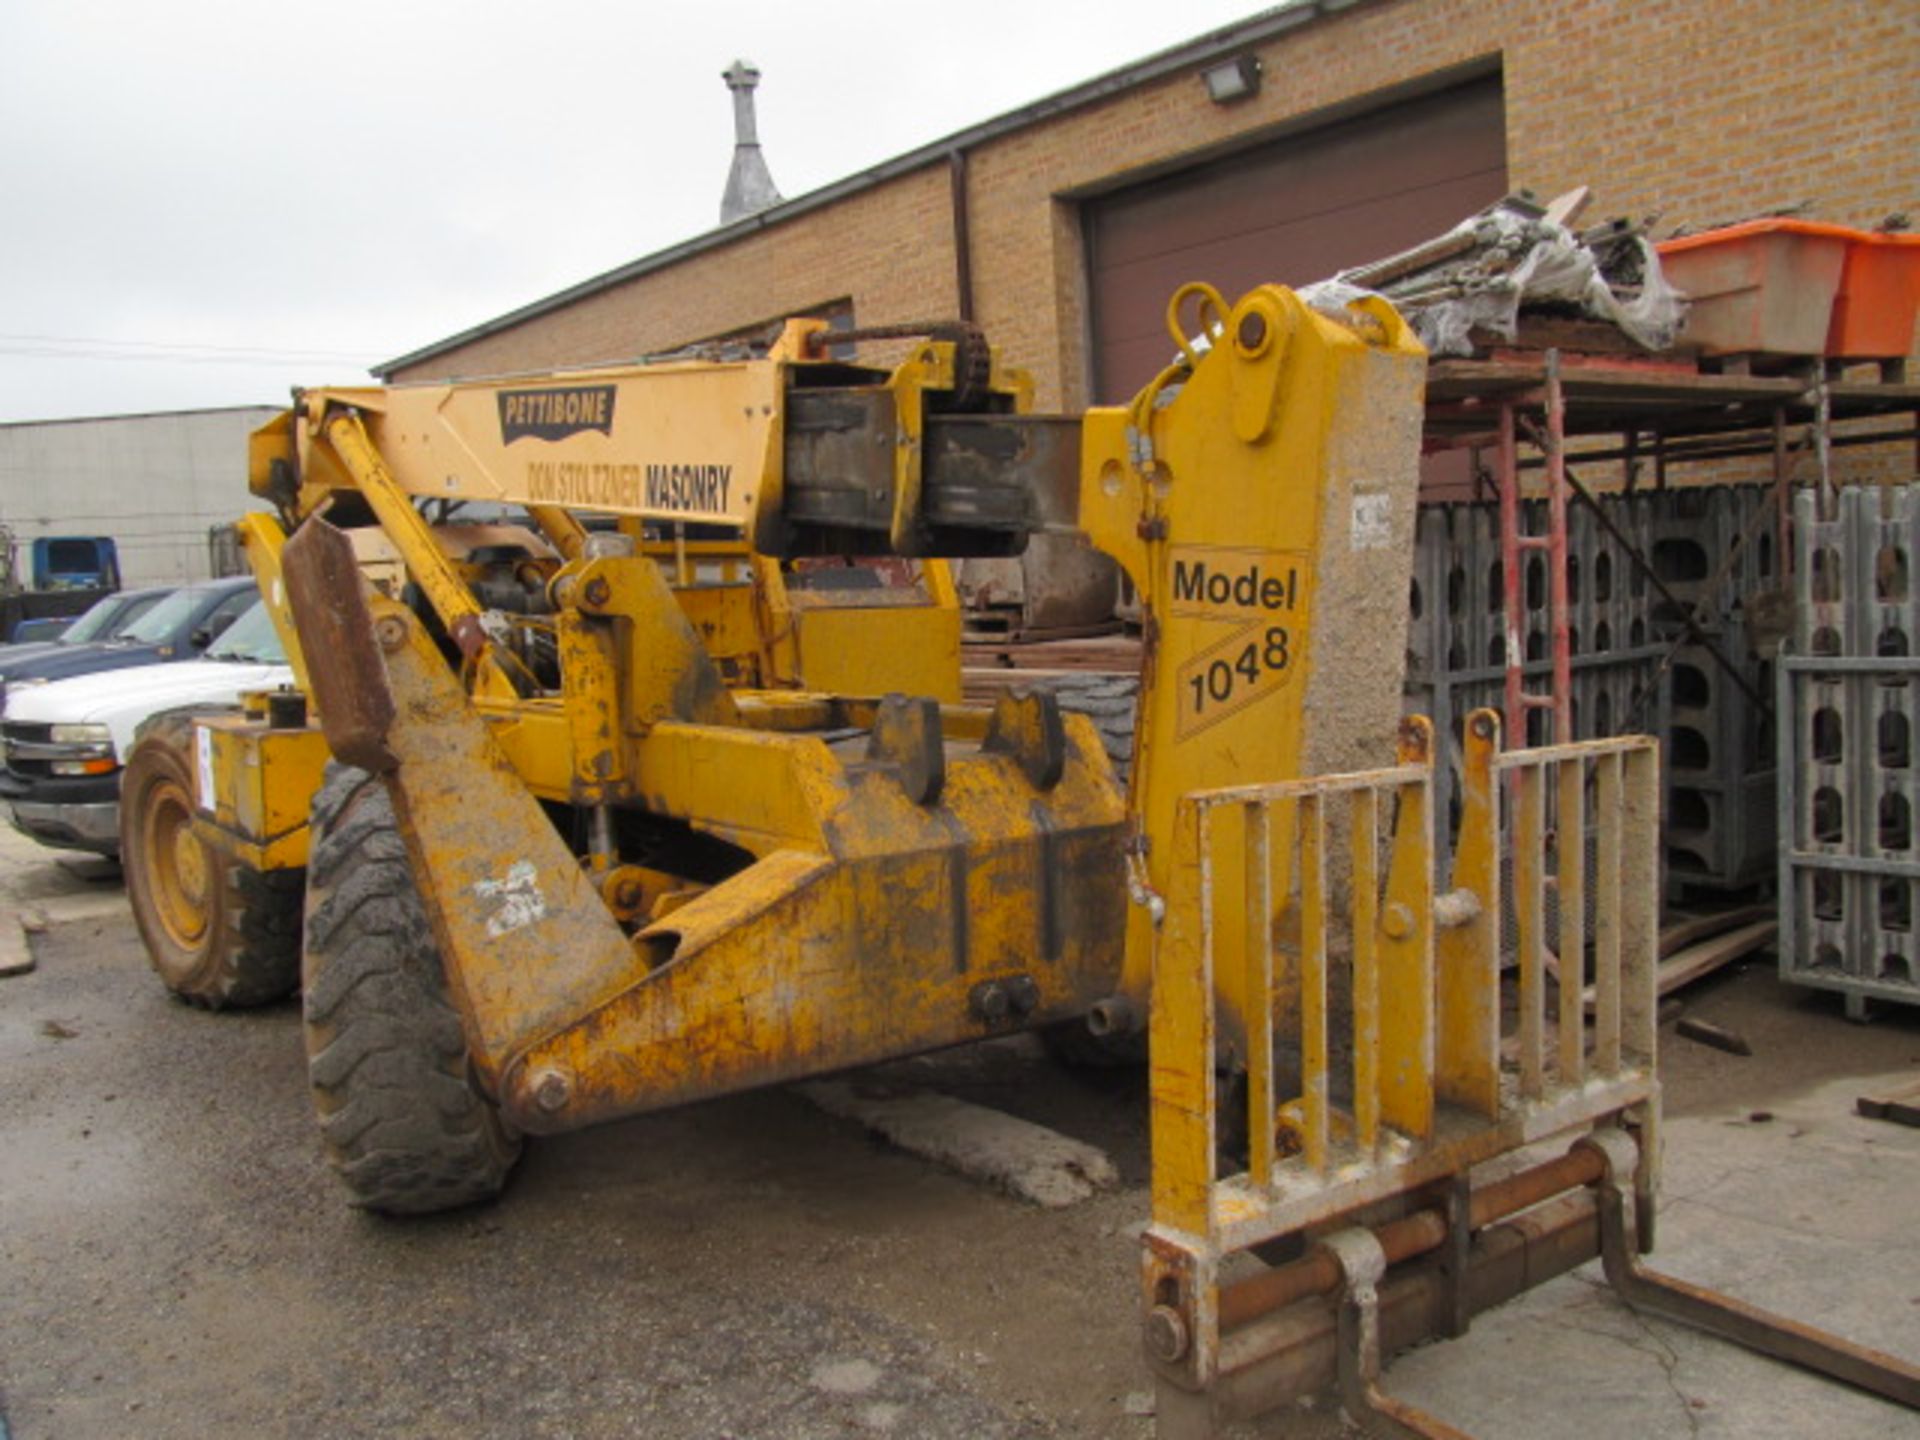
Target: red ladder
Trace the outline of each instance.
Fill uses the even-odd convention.
[[[1546,743],[1568,744],[1574,739],[1571,712],[1571,651],[1569,621],[1567,510],[1568,494],[1564,460],[1565,409],[1558,350],[1548,350],[1545,359],[1545,463],[1549,525],[1545,535],[1523,534],[1516,426],[1517,399],[1503,400],[1500,411],[1499,485],[1502,570],[1504,593],[1505,733],[1509,747],[1521,748],[1531,743],[1526,718],[1531,710],[1551,710],[1554,728]],[[1525,688],[1526,624],[1523,556],[1543,551],[1547,558],[1552,671],[1549,691],[1542,693]]]

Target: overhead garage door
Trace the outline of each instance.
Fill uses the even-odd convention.
[[[1085,217],[1088,243],[1096,400],[1112,404],[1133,395],[1172,357],[1163,314],[1178,286],[1197,279],[1212,284],[1230,301],[1260,282],[1301,285],[1426,240],[1507,192],[1502,88],[1496,77],[1390,106],[1114,193],[1089,203]]]

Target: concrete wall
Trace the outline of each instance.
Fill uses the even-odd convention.
[[[1039,118],[970,151],[971,242],[977,317],[1013,361],[1035,371],[1042,407],[1084,405],[1088,392],[1079,198],[1132,177],[1270,138],[1450,72],[1497,68],[1503,73],[1511,182],[1550,195],[1584,182],[1596,192],[1589,217],[1660,212],[1667,224],[1704,225],[1806,200],[1827,221],[1871,226],[1895,209],[1920,212],[1920,145],[1915,144],[1914,96],[1920,95],[1920,3],[1909,0],[1383,0],[1363,0],[1258,45],[1267,80],[1257,98],[1225,108],[1209,102],[1194,69],[1123,90],[1094,104]],[[849,295],[862,326],[952,314],[956,296],[948,170],[942,161],[789,220],[772,211],[764,228],[416,364],[396,378],[424,378],[631,357]]]
[[[117,542],[123,581],[128,587],[205,578],[209,573],[208,529],[252,509],[263,508],[246,489],[247,436],[277,412],[271,407],[238,408],[0,425],[0,521],[13,532],[20,569],[27,569],[29,541],[43,535],[109,535]]]

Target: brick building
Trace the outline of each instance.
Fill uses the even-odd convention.
[[[1872,226],[1894,210],[1920,210],[1920,4],[1915,0],[1336,0],[1295,0],[538,301],[382,365],[384,378],[421,379],[633,358],[804,312],[848,314],[862,326],[964,313],[1037,378],[1041,407],[1074,407],[1127,395],[1167,352],[1159,314],[1177,283],[1204,278],[1230,296],[1263,279],[1299,284],[1423,238],[1513,187],[1550,195],[1582,183],[1594,188],[1592,216],[1660,213],[1665,224],[1703,225],[1803,202],[1819,220]],[[1217,101],[1203,77],[1211,70],[1252,83],[1252,94]]]

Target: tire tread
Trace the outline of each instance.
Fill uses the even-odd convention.
[[[257,1007],[284,998],[298,988],[301,968],[302,903],[306,881],[304,868],[260,871],[230,856],[209,851],[219,891],[208,923],[220,929],[198,961],[181,974],[169,974],[156,960],[154,968],[172,993],[185,1003],[210,1010]],[[232,707],[186,707],[158,712],[140,725],[125,767],[136,783],[123,788],[123,804],[137,798],[140,775],[157,764],[190,776],[194,718],[222,712]],[[139,828],[138,814],[123,814],[121,855],[128,870],[129,899],[151,958],[161,949],[174,949],[158,921],[146,914],[145,876],[134,873],[142,863],[141,844],[133,840]]]
[[[305,1011],[310,1083],[327,1159],[358,1207],[390,1214],[428,1214],[490,1199],[504,1187],[521,1145],[471,1079],[463,1025],[447,994],[442,962],[383,783],[363,771],[331,764],[312,809],[314,833],[306,914]]]

